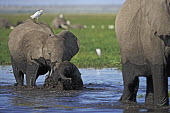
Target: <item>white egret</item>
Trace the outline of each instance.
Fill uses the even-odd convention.
[[[68,20],[66,21],[67,25],[70,25],[71,22]]]
[[[86,29],[87,27],[87,25],[82,26]]]
[[[14,29],[14,26],[10,26],[10,29]]]
[[[97,48],[96,51],[97,55],[100,56],[101,56],[101,49]]]
[[[63,18],[64,16],[65,15],[61,14],[60,13],[59,18]]]
[[[95,25],[92,25],[91,28],[94,29],[95,29]]]
[[[39,16],[43,14],[43,10],[40,10],[34,13],[34,14],[29,17],[32,19],[37,19],[37,22],[39,17],[41,17]]]
[[[114,29],[114,25],[108,25],[108,29]]]

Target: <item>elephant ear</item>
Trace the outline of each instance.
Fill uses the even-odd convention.
[[[64,55],[65,53],[63,60],[67,60],[70,61],[73,56],[78,53],[79,49],[79,41],[75,35],[69,31],[68,30],[64,30],[62,31],[58,34],[58,35],[64,38],[65,39],[64,42],[65,50]]]

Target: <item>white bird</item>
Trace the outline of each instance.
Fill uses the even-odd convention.
[[[34,14],[29,17],[32,19],[37,19],[37,22],[39,17],[41,17],[39,16],[43,14],[43,10],[40,10],[34,13]]]
[[[95,29],[95,25],[91,25],[91,28],[94,29]]]
[[[10,29],[14,29],[14,26],[10,26]]]
[[[87,27],[87,25],[82,26],[86,29]]]
[[[96,51],[97,55],[100,56],[101,56],[101,49],[97,48]]]
[[[114,25],[108,25],[108,29],[114,29]]]
[[[67,25],[70,25],[71,22],[68,20],[66,21]]]
[[[64,16],[65,15],[61,14],[60,13],[59,18],[63,18]]]

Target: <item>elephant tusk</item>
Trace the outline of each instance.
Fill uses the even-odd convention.
[[[52,68],[50,72],[49,70],[49,76],[53,75],[52,74]]]

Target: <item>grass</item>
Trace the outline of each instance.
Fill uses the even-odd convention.
[[[100,26],[104,24],[106,28],[109,24],[114,24],[115,20],[115,15],[111,14],[86,14],[78,15],[68,14],[64,16],[66,17],[65,18],[70,20],[72,25],[73,24],[79,24],[86,25],[89,27],[86,29],[81,29],[83,30],[77,29],[70,29],[70,31],[74,33],[80,41],[80,50],[77,55],[75,55],[71,61],[72,62],[78,67],[81,68],[99,68],[116,67],[120,67],[120,58],[118,42],[117,41],[114,30],[110,30],[107,28],[103,29],[102,30]],[[10,64],[10,58],[8,49],[7,45],[8,37],[11,31],[10,29],[0,29],[0,63],[1,65]],[[18,20],[25,20],[29,18],[29,14],[0,14],[0,17],[7,18],[12,24],[16,24]],[[43,14],[39,21],[47,23],[52,27],[51,23],[54,18],[58,16],[57,14]],[[102,51],[102,56],[98,57],[95,50],[96,48],[100,48]],[[53,29],[54,33],[58,33],[62,30]],[[96,28],[91,30],[90,26],[95,24]]]

